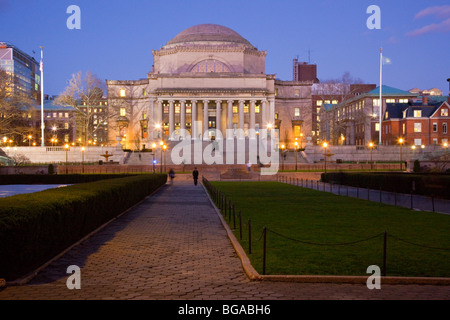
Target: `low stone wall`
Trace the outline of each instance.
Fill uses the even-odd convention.
[[[48,166],[0,166],[0,174],[6,174],[10,175],[19,174],[48,174]]]

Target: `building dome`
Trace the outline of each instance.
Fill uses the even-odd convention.
[[[181,32],[171,40],[167,43],[165,47],[170,47],[178,45],[193,44],[231,44],[239,44],[247,46],[253,49],[254,48],[249,41],[244,38],[236,32],[226,27],[220,25],[212,24],[202,24],[188,28]]]

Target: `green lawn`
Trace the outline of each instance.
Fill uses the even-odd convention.
[[[450,216],[428,212],[420,212],[332,194],[274,182],[213,182],[211,183],[235,204],[236,214],[242,211],[243,233],[242,246],[248,254],[248,219],[251,219],[252,231],[252,253],[248,255],[256,270],[262,274],[262,254],[263,242],[261,236],[263,227],[267,227],[267,247],[266,274],[351,275],[367,275],[366,270],[369,265],[383,266],[383,233],[387,231],[387,276],[419,276],[450,277]],[[377,235],[381,235],[373,239],[349,245],[317,245],[346,243],[366,239]],[[239,221],[237,218],[234,233],[239,241]],[[233,229],[233,219],[230,224]]]

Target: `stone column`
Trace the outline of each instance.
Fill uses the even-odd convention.
[[[275,126],[275,100],[276,99],[272,98],[270,99],[269,100],[269,116],[268,121],[271,125],[273,129]]]
[[[216,103],[216,139],[218,135],[217,132],[221,132],[221,105],[222,101],[221,100],[217,100],[215,101]]]
[[[197,139],[198,132],[196,124],[197,118],[197,102],[196,100],[192,100],[191,103],[192,104],[191,109],[191,135],[192,139]]]
[[[172,135],[174,131],[175,127],[175,121],[174,104],[174,100],[169,100],[169,140],[172,139]]]
[[[249,129],[250,134],[250,138],[254,139],[255,137],[255,100],[251,100],[250,103],[250,125]]]
[[[239,100],[239,135],[238,135],[240,139],[244,138],[244,105],[245,101],[243,100]]]
[[[185,138],[186,134],[185,135],[186,125],[186,101],[184,100],[180,100],[180,127],[181,137],[184,138]]]
[[[229,100],[227,101],[228,105],[228,111],[227,109],[228,115],[228,125],[227,129],[233,129],[233,100]],[[231,139],[234,137],[230,136],[227,138]]]
[[[209,112],[208,108],[209,100],[203,100],[203,130],[202,134],[206,135],[204,137],[203,135],[203,140],[209,140],[208,131],[209,129],[208,124],[209,116]]]
[[[261,117],[261,121],[260,128],[262,128],[266,129],[267,123],[267,114],[266,116],[267,111],[266,100],[262,100],[261,103],[261,111],[260,109]]]
[[[157,114],[155,118],[155,125],[157,132],[156,136],[158,139],[162,139],[163,135],[163,116],[164,118],[163,102],[162,100],[158,100],[157,103]]]

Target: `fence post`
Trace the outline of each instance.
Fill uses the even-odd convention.
[[[240,231],[239,229],[240,235],[240,240],[242,240],[242,215],[240,210],[239,213],[239,227]]]
[[[265,275],[266,265],[266,232],[266,227],[264,227],[263,232],[263,275]]]
[[[251,219],[248,219],[248,232],[249,240],[248,238],[249,246],[249,254],[251,254]]]
[[[387,233],[385,230],[384,234],[383,247],[383,276],[386,276],[386,265],[387,243]]]
[[[232,209],[233,213],[233,227],[235,231],[236,228],[236,224],[235,209],[233,204],[233,211]],[[231,207],[230,209],[230,216],[231,214]]]

